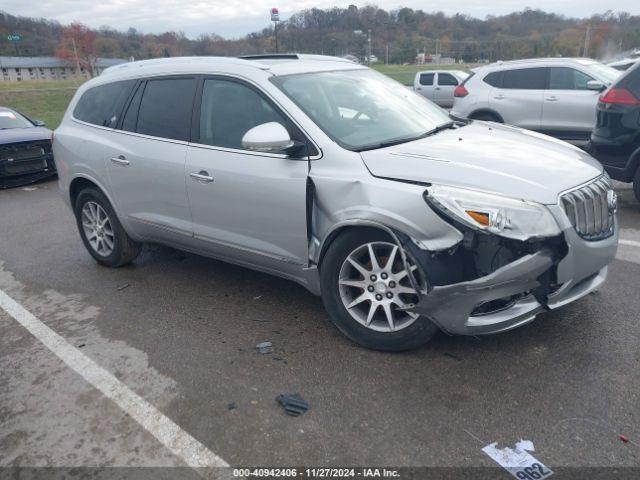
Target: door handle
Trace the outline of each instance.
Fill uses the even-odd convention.
[[[546,101],[553,102],[560,100],[557,97],[553,96],[551,97],[546,98]]]
[[[422,88],[421,87],[417,87],[417,90],[421,90]]]
[[[201,182],[202,183],[210,183],[214,181],[213,177],[209,175],[209,173],[203,170],[197,173],[193,172],[194,173],[190,173],[190,177],[197,181]]]
[[[494,99],[500,100],[505,98],[505,96],[500,94],[501,95],[498,95],[494,96]]]
[[[122,166],[127,166],[131,163],[122,155],[117,156],[119,157],[113,157],[111,158],[111,162],[117,165]]]
[[[435,87],[435,90],[440,90],[440,87]]]

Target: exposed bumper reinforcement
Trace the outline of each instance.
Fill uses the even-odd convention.
[[[533,319],[537,313],[544,308],[532,295],[527,297],[501,312],[472,318],[471,314],[479,303],[506,298],[533,290],[540,285],[538,278],[554,264],[552,253],[546,249],[532,254],[526,255],[484,277],[469,281],[443,286],[437,286],[428,292],[424,292],[420,301],[408,310],[424,315],[432,320],[444,331],[454,334],[477,334],[494,333],[516,327]]]

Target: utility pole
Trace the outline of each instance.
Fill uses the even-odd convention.
[[[386,48],[386,59],[385,64],[388,65],[389,63],[389,46],[387,43]]]
[[[74,54],[76,66],[76,76],[80,75],[80,67],[79,60],[77,52],[76,44],[75,39],[76,38],[72,37],[72,43]]]
[[[588,57],[589,46],[590,40],[591,29],[591,25],[588,25],[585,32],[584,44],[583,51],[583,55],[584,57]]]
[[[367,65],[370,66],[371,64],[371,29],[368,29],[368,34],[367,38],[368,44],[368,58]]]

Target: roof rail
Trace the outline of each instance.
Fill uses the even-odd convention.
[[[300,57],[296,54],[254,54],[252,55],[242,55],[237,58],[248,60],[274,59],[285,59],[296,60]]]

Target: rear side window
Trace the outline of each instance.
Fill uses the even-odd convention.
[[[433,85],[435,73],[427,73],[425,74],[420,74],[420,78],[419,81],[421,85],[427,85],[425,86]]]
[[[196,83],[195,78],[172,78],[148,80],[143,93],[138,113],[136,132],[139,133],[158,137],[185,141],[189,141],[193,101]]]
[[[587,82],[594,79],[583,72],[567,67],[551,67],[549,70],[549,89],[554,90],[583,90],[587,89]]]
[[[91,124],[108,127],[115,127],[120,113],[135,81],[131,80],[116,82],[91,88],[83,94],[75,107],[73,113],[74,118]]]
[[[640,99],[640,62],[629,70],[629,71],[620,82],[616,85],[621,87],[626,88],[632,92],[635,97]]]
[[[446,73],[439,73],[438,76],[438,85],[443,86],[456,86],[458,85],[458,81],[453,75]]]
[[[546,88],[547,78],[547,68],[524,68],[504,71],[503,83],[502,88],[509,89],[525,89],[542,90]]]
[[[492,86],[497,88],[501,88],[502,86],[503,71],[497,71],[496,72],[492,72],[485,76],[483,80],[486,83]]]

